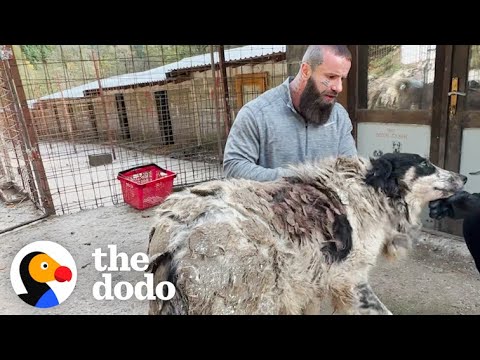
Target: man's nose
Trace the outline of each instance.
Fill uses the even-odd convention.
[[[339,93],[343,90],[343,86],[342,81],[343,80],[339,79],[332,82],[331,89],[331,90],[336,92]]]

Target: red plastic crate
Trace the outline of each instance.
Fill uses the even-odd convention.
[[[121,183],[123,197],[125,202],[137,209],[142,210],[162,203],[167,196],[172,192],[174,179],[176,175],[174,172],[164,169],[154,164],[149,164],[136,167],[119,172],[117,178]]]

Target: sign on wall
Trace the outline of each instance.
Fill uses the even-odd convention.
[[[390,152],[413,153],[429,158],[431,129],[429,125],[422,125],[374,123],[359,123],[357,134],[357,147],[359,155],[364,157],[377,158],[382,155]],[[434,225],[433,220],[429,218],[427,208],[424,208],[421,214],[421,220],[424,227],[432,229]]]
[[[422,125],[374,123],[358,123],[357,144],[358,152],[360,156],[377,158],[382,155],[390,152],[411,153],[415,153],[428,158],[430,153],[430,125]]]
[[[480,171],[480,159],[478,155],[480,147],[480,128],[468,128],[463,130],[462,145],[461,153],[460,172],[468,177],[468,181],[465,185],[465,191],[480,193],[480,173],[477,175],[470,174],[472,173]]]

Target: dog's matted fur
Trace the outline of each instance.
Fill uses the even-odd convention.
[[[155,286],[163,281],[171,281],[176,287],[175,295],[170,301],[154,300],[150,302],[149,314],[305,314],[316,308],[323,298],[329,297],[335,309],[348,314],[391,314],[372,291],[368,281],[369,270],[373,267],[379,254],[395,257],[410,246],[412,232],[420,228],[419,216],[422,209],[429,201],[449,196],[463,187],[466,177],[439,168],[417,154],[396,153],[383,155],[378,159],[348,158],[328,159],[315,164],[300,165],[294,169],[297,175],[272,182],[259,182],[237,179],[208,182],[171,195],[158,209],[158,216],[150,234],[148,253],[150,257],[149,271],[154,272]]]

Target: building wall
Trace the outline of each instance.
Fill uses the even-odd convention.
[[[181,147],[198,146],[215,140],[218,133],[225,134],[226,111],[219,71],[216,71],[217,82],[214,84],[211,70],[193,72],[188,80],[177,83],[171,83],[126,89],[108,90],[104,91],[105,96],[114,100],[116,94],[123,94],[126,108],[131,139],[133,141],[146,141],[165,146],[165,140],[160,125],[155,97],[155,91],[167,91],[168,104],[175,146]],[[277,64],[267,63],[226,68],[229,87],[229,100],[232,120],[239,109],[236,102],[235,79],[237,75],[254,73],[267,72],[267,89],[280,84],[285,80],[286,68],[286,62],[276,63]],[[111,108],[111,129],[119,130],[119,120],[115,109]],[[215,98],[215,90],[217,94],[217,102]]]
[[[105,141],[109,139],[109,132],[112,140],[122,141],[145,142],[161,145],[168,145],[159,118],[155,96],[156,91],[166,91],[168,99],[168,106],[173,134],[174,145],[179,147],[198,146],[205,143],[216,142],[218,133],[225,135],[226,111],[225,101],[219,71],[216,71],[216,82],[214,83],[211,70],[190,73],[190,79],[182,82],[123,89],[104,90],[102,96],[72,99],[56,99],[37,103],[31,111],[37,133],[40,139],[69,139],[77,141]],[[267,72],[266,89],[279,85],[286,79],[286,61],[275,63],[271,62],[227,68],[227,78],[229,90],[230,115],[233,121],[239,108],[235,91],[235,80],[238,75]],[[122,94],[128,121],[129,139],[122,138],[120,117],[117,109],[116,94]]]
[[[73,139],[77,141],[88,141],[96,139],[99,137],[97,129],[100,112],[95,108],[95,104],[99,101],[96,99],[83,98],[69,99],[59,100],[61,99],[45,100],[34,105],[30,110],[34,126],[38,137],[42,140],[48,139],[52,140],[57,139]]]

